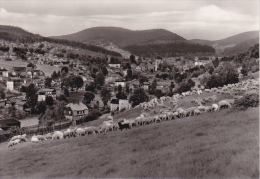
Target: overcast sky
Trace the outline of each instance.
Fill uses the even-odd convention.
[[[5,25],[9,25],[21,27],[25,30],[45,36],[65,35],[77,32],[91,27],[102,26],[112,26],[121,27],[133,30],[141,30],[159,28],[167,29],[187,39],[193,39],[197,38],[201,39],[216,40],[247,31],[255,30],[259,30],[259,0],[206,0],[202,1],[196,0],[135,0],[47,0],[33,0],[29,1],[21,0],[0,0],[0,24]]]

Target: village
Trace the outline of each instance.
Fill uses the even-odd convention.
[[[150,91],[149,99],[156,95],[160,97],[173,91],[175,82],[174,75],[177,71],[180,76],[187,70],[198,67],[202,68],[216,58],[215,56],[203,57],[201,61],[198,57],[194,57],[187,59],[182,56],[181,57],[145,59],[139,58],[132,55],[127,58],[121,58],[109,56],[98,57],[99,62],[89,63],[78,58],[80,49],[75,49],[69,46],[59,45],[47,42],[28,44],[16,43],[5,41],[1,41],[0,59],[4,63],[8,64],[5,69],[2,65],[0,71],[1,91],[0,107],[5,110],[0,114],[2,119],[17,118],[21,121],[29,116],[34,115],[34,126],[37,124],[35,115],[42,115],[46,112],[39,109],[33,109],[28,103],[29,98],[25,88],[33,84],[36,90],[37,100],[33,103],[39,107],[41,102],[46,104],[46,97],[48,101],[63,102],[64,111],[63,118],[56,121],[65,120],[73,121],[86,116],[95,109],[104,112],[118,112],[132,108],[133,106],[129,99],[131,94],[137,89],[141,88],[148,93]],[[28,121],[25,125],[20,125],[18,121],[10,120],[11,124],[4,123],[1,128],[5,130],[9,129],[13,122],[18,123],[20,127],[28,127]],[[74,77],[79,77],[79,85],[75,85],[65,81]],[[104,86],[108,92],[103,98],[100,96],[101,86]],[[68,100],[69,93],[79,96],[75,99]],[[19,62],[20,66],[13,66],[12,62]],[[151,93],[151,85],[154,84],[154,91]],[[57,69],[57,71],[50,71],[49,68]],[[52,120],[50,116],[46,119]],[[40,70],[37,66],[42,66]],[[194,89],[198,88],[197,84]],[[87,93],[84,98],[85,91]]]

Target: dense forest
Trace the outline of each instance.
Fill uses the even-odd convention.
[[[132,53],[141,56],[146,56],[160,54],[158,55],[165,56],[169,55],[173,56],[191,54],[199,54],[197,53],[204,54],[213,54],[215,51],[216,50],[212,47],[207,45],[203,45],[190,43],[186,43],[182,42],[184,43],[175,43],[155,44],[135,45],[131,45],[124,48],[126,50],[127,50]]]

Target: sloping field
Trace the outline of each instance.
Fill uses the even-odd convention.
[[[0,67],[8,69],[12,69],[13,66],[27,66],[28,64],[28,62],[25,62],[21,60],[16,60],[10,61],[0,60]],[[60,68],[53,66],[40,64],[36,64],[37,68],[37,70],[40,70],[44,72],[46,76],[51,76],[51,75],[54,71],[58,72],[60,69]]]
[[[0,167],[1,178],[87,178],[91,177],[114,178],[118,177],[151,178],[159,178],[163,177],[174,178],[259,178],[259,140],[258,136],[259,122],[259,108],[251,108],[244,111],[240,111],[235,109],[225,109],[218,112],[205,113],[198,116],[195,116],[156,123],[144,126],[135,127],[129,130],[118,131],[79,137],[57,141],[46,141],[34,144],[28,142],[20,144],[11,148],[7,149],[7,143],[0,144],[0,154],[1,158]]]

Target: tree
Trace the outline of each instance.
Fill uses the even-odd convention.
[[[0,99],[5,99],[5,92],[1,90],[0,93]]]
[[[46,105],[45,102],[41,101],[40,101],[37,106],[38,110],[38,114],[44,114],[47,108],[46,109]]]
[[[217,57],[216,59],[212,61],[213,64],[216,69],[218,67],[220,62],[219,61]]]
[[[127,76],[126,77],[131,80],[132,78],[132,71],[133,70],[129,69],[127,71]]]
[[[69,97],[69,90],[66,88],[64,88],[64,95],[67,97]]]
[[[61,123],[62,120],[65,119],[64,110],[65,112],[65,106],[64,102],[58,102],[56,106],[55,107],[55,119],[54,117],[55,121],[57,121]]]
[[[157,85],[157,81],[156,78],[155,78],[152,83],[149,87],[149,94],[154,94],[156,90]]]
[[[47,88],[51,87],[52,78],[48,77],[46,77],[45,80],[45,87]]]
[[[122,92],[122,86],[120,85],[118,85],[117,90],[118,92]]]
[[[94,80],[95,85],[97,86],[98,85],[103,86],[105,82],[105,77],[102,73],[98,73],[96,76],[96,78]]]
[[[127,95],[123,92],[119,92],[116,94],[116,98],[119,99],[127,99]]]
[[[244,77],[248,75],[248,69],[244,67],[242,67],[241,72],[241,73]]]
[[[36,65],[30,62],[27,66],[28,67],[32,67],[32,69],[38,68],[36,66]]]
[[[52,106],[54,102],[52,96],[47,96],[45,100],[45,104],[49,106]]]
[[[132,64],[133,63],[136,64],[135,57],[135,56],[131,54],[130,56],[130,60]]]
[[[100,93],[100,96],[104,104],[104,106],[107,106],[107,104],[111,97],[111,93],[110,92],[107,88],[103,87]]]
[[[140,104],[140,103],[145,102],[149,100],[149,96],[145,93],[144,89],[140,88],[139,88],[135,90],[133,95],[131,95],[129,101],[132,102],[133,107]]]
[[[68,101],[67,97],[63,94],[61,94],[61,95],[57,97],[57,100],[61,101],[68,102]]]
[[[26,101],[27,105],[31,108],[31,113],[35,113],[37,111],[35,111],[37,103],[38,98],[37,91],[37,90],[34,84],[32,83],[27,87],[26,91],[26,95],[27,103]]]
[[[86,85],[85,90],[85,91],[89,91],[94,92],[95,90],[95,85],[92,81],[89,85]]]
[[[54,71],[51,76],[53,80],[54,79],[57,79],[59,77],[57,73],[55,72],[57,71]]]
[[[145,83],[143,82],[148,82],[148,78],[145,76],[140,74],[138,77],[140,85],[141,84]]]
[[[73,79],[74,85],[76,88],[77,89],[81,88],[83,85],[83,79],[79,76],[75,76]]]
[[[154,94],[158,99],[164,95],[163,92],[159,89],[157,89],[157,91],[156,89]]]
[[[63,72],[68,73],[68,67],[64,66],[66,67],[62,67],[61,72],[62,73]]]
[[[102,70],[103,75],[106,76],[108,73],[108,71],[106,67],[104,65],[101,70]]]
[[[87,91],[84,95],[84,99],[86,102],[86,104],[90,104],[90,102],[94,100],[95,96],[94,93]]]

